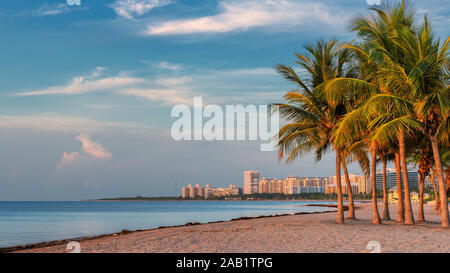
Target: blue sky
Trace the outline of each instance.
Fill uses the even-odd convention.
[[[345,30],[349,20],[377,0],[314,1],[302,0],[224,0],[220,1],[180,0],[117,0],[105,1],[81,0],[81,5],[68,5],[66,0],[17,0],[1,2],[0,10],[2,40],[0,47],[0,200],[75,200],[103,197],[143,195],[148,196],[171,195],[185,183],[218,185],[241,184],[243,170],[259,169],[265,177],[284,177],[292,173],[298,176],[330,176],[333,172],[333,154],[316,164],[310,155],[290,165],[278,161],[276,153],[259,151],[258,142],[174,142],[170,136],[170,127],[174,119],[170,117],[170,109],[177,103],[192,103],[194,96],[203,96],[204,103],[241,104],[279,102],[283,94],[293,87],[275,73],[273,67],[278,63],[295,64],[294,53],[302,50],[301,46],[316,39],[334,37],[348,41],[354,37]],[[450,3],[436,0],[415,2],[419,14],[429,14],[439,37],[448,36]],[[360,172],[355,165],[351,171]]]

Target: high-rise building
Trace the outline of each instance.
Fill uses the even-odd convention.
[[[391,168],[387,168],[386,175],[386,180],[387,188],[388,190],[392,188],[397,186],[397,174],[395,170]],[[408,171],[408,182],[410,190],[414,189],[418,189],[418,172],[416,171]],[[377,190],[382,190],[383,184],[383,177],[382,170],[377,172],[376,177],[376,184]],[[401,176],[403,181],[403,173]],[[402,183],[403,186],[403,182]]]
[[[244,172],[244,194],[249,194],[258,193],[259,185],[259,177],[260,173],[259,171],[255,171],[249,170]]]
[[[197,189],[190,184],[188,184],[188,189],[189,195],[188,193],[189,198],[193,198],[192,199],[196,197],[197,193],[196,195]]]
[[[284,179],[266,179],[264,176],[259,182],[259,193],[268,193],[272,194],[277,193],[290,195],[290,194],[313,193],[323,193],[328,180],[327,178],[319,177],[308,177],[304,178],[300,177],[295,177],[291,174],[290,176]]]
[[[354,174],[350,173],[349,176],[350,183],[352,188],[352,193],[360,193],[367,194],[371,193],[371,188],[370,179],[362,175]],[[327,185],[325,192],[328,194],[335,193],[337,193],[336,185],[337,181],[336,180],[336,176],[331,176],[329,181],[331,182]],[[341,175],[341,183],[343,191],[344,194],[348,194],[348,190],[346,184],[345,175]]]
[[[182,197],[183,199],[188,198],[189,198],[189,188],[187,187],[183,187],[182,190]]]

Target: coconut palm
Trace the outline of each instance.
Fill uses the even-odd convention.
[[[279,65],[278,70],[284,77],[296,85],[297,89],[287,93],[284,97],[287,103],[283,104],[273,104],[279,107],[280,115],[287,120],[287,124],[280,129],[278,136],[279,155],[281,159],[286,154],[288,155],[286,161],[290,162],[307,152],[315,151],[316,160],[320,160],[322,156],[332,145],[330,139],[332,130],[341,116],[345,114],[346,107],[342,104],[329,104],[318,89],[324,82],[337,77],[350,76],[350,71],[347,66],[350,55],[347,50],[337,50],[337,40],[325,41],[321,40],[316,43],[304,46],[306,54],[296,54],[298,59],[297,63],[306,71],[304,75],[300,76],[290,66]],[[337,147],[331,147],[336,151],[336,180],[338,200],[338,210],[336,222],[340,224],[344,223],[342,194],[340,169],[341,165],[341,149]]]
[[[374,14],[358,17],[353,21],[352,30],[357,32],[358,36],[362,41],[362,45],[358,48],[357,46],[350,46],[356,52],[362,63],[368,64],[362,68],[369,71],[361,74],[360,79],[352,79],[338,78],[329,84],[327,93],[332,93],[336,94],[336,90],[358,92],[365,95],[370,94],[370,98],[362,102],[360,107],[342,119],[341,124],[335,134],[335,141],[342,143],[349,140],[360,131],[370,129],[370,139],[373,158],[376,158],[376,152],[377,146],[393,145],[397,141],[399,157],[402,168],[405,195],[405,224],[413,224],[414,221],[410,199],[406,163],[405,138],[415,128],[420,126],[413,116],[413,107],[406,98],[408,94],[403,86],[393,85],[392,79],[400,77],[399,72],[401,66],[397,63],[404,58],[405,52],[396,40],[398,32],[415,34],[416,30],[414,22],[414,10],[403,0],[402,2],[392,6],[385,3],[379,8],[371,8]],[[376,209],[374,207],[374,223],[378,222]],[[373,200],[374,206],[377,200]]]
[[[366,176],[370,175],[370,162],[367,156],[367,151],[364,145],[364,141],[356,141],[341,150],[341,165],[344,172],[344,176],[346,185],[348,190],[348,212],[347,219],[354,220],[356,219],[354,202],[353,198],[353,194],[346,162],[348,160],[351,162],[357,162],[360,166]]]
[[[386,147],[381,147],[379,150],[379,157],[382,163],[382,175],[383,201],[383,205],[382,220],[390,220],[389,206],[388,199],[387,178],[387,172],[386,174],[387,165],[388,161],[392,161],[393,157],[393,153],[390,153],[389,148],[385,146]]]
[[[417,33],[406,32],[402,31],[397,33],[399,38],[396,42],[402,49],[406,53],[403,59],[403,64],[396,67],[399,73],[398,77],[389,79],[390,82],[399,87],[405,92],[410,93],[407,97],[409,101],[413,106],[413,114],[420,123],[421,129],[428,138],[431,144],[440,189],[445,189],[444,170],[441,157],[440,146],[446,147],[447,151],[449,146],[448,136],[450,127],[449,123],[450,109],[449,68],[449,57],[450,37],[448,37],[442,45],[439,40],[434,37],[431,25],[425,15],[423,23]],[[449,227],[449,223],[448,206],[441,206],[442,227]],[[447,192],[444,190],[440,192],[440,204],[447,204]]]

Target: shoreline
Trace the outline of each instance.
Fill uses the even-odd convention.
[[[443,229],[440,225],[441,216],[434,213],[434,207],[425,206],[426,222],[418,222],[413,226],[403,224],[396,221],[398,208],[395,204],[390,206],[391,220],[383,220],[381,225],[372,224],[373,210],[370,204],[358,204],[356,214],[357,219],[346,219],[344,224],[337,224],[335,211],[315,213],[302,213],[273,216],[251,217],[244,217],[222,222],[218,222],[205,224],[189,223],[183,226],[163,228],[136,232],[125,231],[121,234],[94,239],[90,238],[80,242],[80,249],[82,253],[366,253],[371,252],[370,243],[374,241],[379,243],[381,253],[450,253],[450,247],[448,240],[450,233],[450,229]],[[45,246],[28,249],[19,249],[11,252],[21,253],[68,253],[66,244],[62,243],[51,246]],[[414,216],[418,214],[419,206],[413,206]],[[380,203],[379,210],[384,207]]]
[[[121,236],[129,234],[150,231],[165,229],[195,226],[207,225],[211,224],[250,220],[268,218],[273,218],[287,216],[314,214],[335,213],[337,210],[329,210],[331,211],[313,212],[299,212],[291,214],[264,215],[252,217],[247,217],[245,216],[237,218],[233,218],[229,220],[205,222],[206,223],[194,222],[189,222],[181,225],[167,226],[160,226],[156,228],[147,229],[127,230],[125,229],[119,232],[95,235],[61,239],[44,242],[17,245],[6,247],[0,247],[0,253],[8,253],[16,251],[27,250],[49,247],[53,246],[64,245],[72,241],[82,242],[110,237]],[[324,207],[337,208],[337,205],[331,204],[307,204],[304,206],[319,207]],[[344,206],[344,211],[348,210],[348,206]],[[204,200],[207,201],[223,201],[221,200]],[[137,201],[147,201],[145,200],[134,200]],[[185,200],[188,201],[197,201],[195,200]],[[355,210],[359,208],[356,205]],[[126,201],[124,200],[116,200],[119,201]],[[254,201],[253,199],[248,201]],[[273,201],[279,201],[278,199]]]

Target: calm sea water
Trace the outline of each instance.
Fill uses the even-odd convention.
[[[70,238],[119,232],[124,229],[131,230],[156,228],[162,226],[180,225],[190,222],[206,222],[224,220],[246,216],[251,217],[264,215],[291,214],[298,212],[313,212],[333,210],[332,208],[322,207],[308,207],[303,205],[312,203],[321,204],[330,202],[311,202],[295,201],[291,202],[279,201],[157,201],[147,202],[119,201],[117,202],[0,202],[0,247]]]

